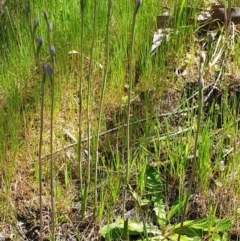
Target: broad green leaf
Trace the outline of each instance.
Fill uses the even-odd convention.
[[[105,238],[109,237],[108,238],[116,240],[117,239],[122,239],[124,235],[124,220],[122,219],[117,219],[114,223],[104,226],[100,231],[101,236],[102,236]],[[144,231],[144,227],[142,222],[128,220],[128,230],[129,236],[138,235],[143,235]],[[161,234],[160,230],[156,227],[148,225],[146,225],[146,229],[148,234],[155,235],[161,235]]]
[[[185,235],[181,235],[180,240],[183,241],[201,241],[201,238],[196,236],[194,237],[189,237]],[[169,239],[169,240],[173,241],[177,241],[178,239],[178,234],[174,234],[170,236]]]
[[[200,236],[204,234],[204,232],[213,232],[217,233],[219,232],[223,232],[229,229],[232,225],[231,221],[229,220],[225,220],[215,219],[213,220],[205,218],[206,219],[196,220],[188,220],[183,223],[182,234],[185,234],[189,236],[196,235]],[[178,232],[181,224],[180,223],[176,225],[175,225],[173,229],[176,232]]]
[[[191,228],[206,230],[207,227],[208,229],[209,225],[209,219],[205,218],[206,219],[194,220],[188,220],[183,222],[183,227],[193,227]],[[179,229],[181,225],[181,223],[178,224],[174,226],[174,230],[177,229]]]
[[[146,238],[137,240],[135,241],[168,241],[168,239],[166,239],[163,237],[158,236],[156,237],[149,237],[147,240]]]
[[[162,200],[157,201],[159,202],[154,202],[154,210],[156,217],[156,219],[158,223],[161,228],[166,226],[167,224],[166,213],[165,209],[165,205],[164,205]]]
[[[165,206],[163,202],[162,189],[162,182],[159,173],[156,169],[151,166],[148,166],[146,170],[146,184],[147,190],[149,194],[150,198],[154,203],[154,211],[156,216],[156,220],[160,226],[161,227],[166,226],[167,222],[165,208]]]
[[[201,229],[197,229],[193,228],[190,226],[184,227],[184,225],[181,231],[181,234],[184,235],[185,235],[192,238],[198,236],[196,237],[201,237],[207,232],[205,232]],[[175,230],[173,231],[178,234],[179,233],[179,229]]]
[[[222,240],[220,241],[229,241],[229,236],[227,232],[224,232],[222,236]]]
[[[213,233],[211,237],[211,241],[229,241],[229,236],[226,232],[222,234],[221,235],[216,233]]]
[[[214,233],[211,238],[212,241],[221,241],[222,239],[220,235],[216,233]]]
[[[216,219],[216,225],[214,229],[214,232],[224,232],[228,230],[232,227],[232,222],[230,220],[226,220]]]
[[[112,223],[103,227],[100,231],[101,236],[105,238],[110,238],[111,240],[114,239],[112,240],[117,240],[122,238],[124,229],[123,224],[124,223],[113,222],[115,223]]]
[[[162,181],[161,181],[159,172],[154,168],[152,166],[148,166],[146,170],[146,185],[149,195],[151,195],[151,197],[152,201],[156,202],[160,200],[163,200],[162,191]]]

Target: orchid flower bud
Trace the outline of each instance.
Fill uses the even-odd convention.
[[[39,18],[35,18],[37,19],[34,19],[34,23],[33,26],[35,30],[39,25]]]
[[[37,41],[37,46],[40,47],[43,45],[43,38],[44,37],[40,36]]]
[[[198,80],[198,85],[199,89],[203,89],[204,87],[204,79],[202,75],[201,75]]]
[[[47,75],[51,76],[53,72],[51,66],[49,64],[45,63],[43,65],[43,73],[45,74],[49,74]]]
[[[54,45],[51,45],[49,49],[49,53],[51,56],[55,56],[56,52],[55,47]]]
[[[47,11],[43,11],[45,12],[42,14],[44,14],[44,18],[47,20],[49,16]]]

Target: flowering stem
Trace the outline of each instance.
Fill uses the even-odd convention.
[[[194,156],[192,164],[192,170],[189,182],[189,184],[186,197],[185,196],[183,210],[181,220],[181,224],[179,230],[178,241],[180,241],[181,237],[182,227],[183,229],[183,224],[186,214],[187,210],[187,206],[192,190],[192,186],[196,175],[197,163],[197,150],[198,140],[200,129],[200,125],[202,113],[203,105],[203,88],[204,86],[203,71],[205,59],[206,58],[204,53],[201,53],[200,58],[199,78],[198,84],[199,90],[198,110],[197,129],[195,139],[194,152]]]

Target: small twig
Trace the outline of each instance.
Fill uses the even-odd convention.
[[[225,64],[225,55],[224,57],[221,64],[221,68],[218,74],[214,84],[212,88],[208,94],[204,99],[204,102],[207,102],[216,87],[222,76],[223,71]]]
[[[73,141],[75,142],[73,143],[77,143],[79,141],[73,136],[75,135],[71,134],[68,130],[64,128],[63,130],[68,137],[69,135],[69,138]]]
[[[194,127],[192,126],[190,127],[185,129],[181,129],[178,131],[174,132],[170,134],[167,134],[158,138],[154,138],[149,141],[151,142],[155,141],[159,141],[166,140],[167,138],[171,138],[179,135],[189,131],[192,130],[194,130]]]
[[[222,160],[224,160],[224,158],[225,158],[234,151],[234,149],[236,148],[232,147],[228,149],[227,149],[225,154],[223,155]],[[240,143],[239,140],[236,144],[237,147]]]

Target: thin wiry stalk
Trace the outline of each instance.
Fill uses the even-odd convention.
[[[46,22],[47,28],[47,39],[49,46],[49,48],[51,43],[50,38],[50,34],[52,30],[52,23],[50,23],[48,19],[49,15],[48,15],[47,11],[44,11],[44,17]]]
[[[55,61],[55,49],[54,45],[51,45],[50,35],[51,35],[52,28],[52,24],[49,22],[48,18],[48,14],[45,10],[44,13],[44,17],[46,22],[47,28],[47,38],[49,49],[50,58],[51,64],[52,67],[49,66],[49,70],[51,67],[51,70],[49,74],[51,82],[51,110],[50,131],[50,168],[51,182],[50,186],[51,192],[51,207],[52,211],[51,216],[51,223],[52,221],[51,228],[51,239],[54,241],[55,239],[55,195],[54,188],[55,190],[54,175],[54,171],[53,150],[53,126],[54,106],[54,81]]]
[[[46,79],[46,73],[43,72],[42,76],[41,91],[41,105],[40,122],[40,131],[39,148],[39,181],[40,189],[39,193],[40,205],[40,234],[39,240],[42,241],[43,239],[43,216],[42,199],[42,149],[43,131],[43,116],[44,98],[44,87]]]
[[[133,59],[134,41],[135,31],[136,19],[139,8],[141,4],[141,1],[137,0],[133,16],[132,26],[131,33],[131,43],[129,61],[130,65],[129,74],[129,82],[128,97],[127,116],[127,164],[126,168],[125,185],[124,197],[123,204],[123,218],[125,215],[125,206],[127,191],[127,186],[129,181],[130,165],[131,160],[130,143],[130,108],[132,91],[133,79],[133,64],[134,66]]]
[[[103,105],[104,95],[106,84],[107,79],[108,75],[109,55],[109,33],[111,14],[112,4],[112,0],[108,0],[108,13],[107,18],[106,33],[105,48],[106,64],[105,62],[104,74],[101,88],[100,107],[99,112],[99,116],[97,130],[96,150],[95,172],[95,212],[96,212],[98,196],[97,193],[97,189],[98,171],[98,167],[99,157],[98,153],[99,145],[99,138],[100,132],[101,120]]]
[[[52,45],[50,48],[50,52],[52,68],[52,75],[50,76],[51,80],[51,115],[50,132],[51,130],[50,137],[50,149],[51,159],[50,163],[51,177],[51,197],[52,219],[52,225],[51,229],[52,235],[52,240],[55,240],[55,203],[54,186],[55,188],[54,179],[54,170],[53,151],[53,125],[54,107],[54,80],[55,72],[54,74],[55,68],[55,47]]]
[[[97,9],[97,0],[94,0],[94,11],[93,30],[93,34],[91,47],[90,60],[88,72],[88,78],[87,97],[87,120],[88,125],[87,130],[88,140],[87,144],[88,148],[88,163],[87,176],[87,180],[84,192],[83,205],[82,211],[83,217],[85,214],[88,196],[88,192],[90,184],[90,180],[91,164],[91,137],[90,118],[90,99],[91,91],[90,93],[91,87],[91,82],[92,66],[94,49],[96,30]]]
[[[178,241],[180,241],[181,237],[182,227],[183,229],[183,224],[186,214],[188,202],[190,196],[192,191],[192,186],[196,175],[197,163],[197,150],[198,140],[200,132],[200,126],[202,113],[203,105],[203,94],[204,82],[203,75],[204,63],[206,58],[204,53],[203,52],[200,56],[199,78],[198,84],[199,90],[199,97],[198,110],[197,129],[195,139],[194,152],[194,156],[192,164],[192,170],[189,182],[189,184],[186,197],[184,201],[183,211],[182,213],[180,229],[179,230]]]
[[[81,0],[80,3],[81,21],[81,35],[80,39],[81,43],[80,50],[81,54],[80,61],[80,73],[79,92],[79,122],[78,141],[78,154],[79,172],[80,191],[80,196],[82,193],[82,185],[83,181],[82,174],[82,149],[81,145],[82,141],[82,101],[82,91],[83,73],[83,45],[84,27],[84,14],[85,10],[86,0]]]
[[[40,59],[37,51],[36,50],[35,46],[36,34],[37,29],[39,25],[39,20],[37,17],[34,21],[33,29],[32,34],[33,35],[32,38],[33,46],[34,50],[34,54],[37,68],[38,68],[38,71],[40,71]],[[37,42],[38,44],[36,45],[39,45],[39,40]]]

